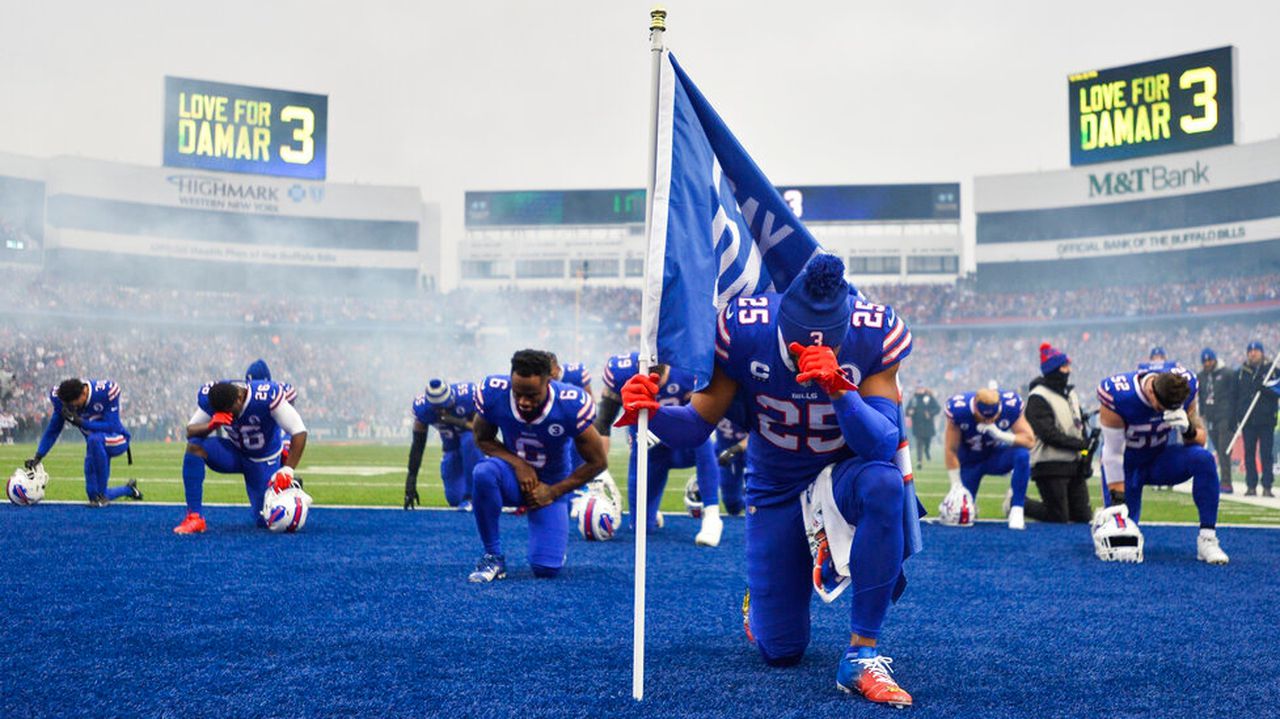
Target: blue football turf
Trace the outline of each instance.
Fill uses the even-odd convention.
[[[631,544],[627,537],[599,545],[571,539],[567,569],[557,580],[534,580],[524,560],[525,521],[508,515],[502,520],[510,577],[490,586],[464,582],[479,552],[472,517],[462,513],[315,509],[302,535],[271,535],[249,525],[247,508],[210,508],[208,535],[180,538],[169,533],[182,511],[173,507],[124,506],[102,510],[48,505],[27,509],[0,507],[0,545],[3,549],[0,716],[233,716],[515,716],[796,717],[882,716],[891,711],[841,694],[834,688],[835,664],[847,639],[847,596],[831,607],[814,604],[813,641],[805,661],[790,669],[768,669],[742,636],[739,606],[744,585],[741,519],[728,518],[720,549],[694,548],[695,522],[675,517],[650,543],[648,682],[644,705],[630,701]],[[884,648],[917,704],[911,717],[1145,717],[1276,716],[1280,711],[1280,605],[1277,601],[1280,531],[1225,529],[1220,534],[1233,563],[1224,569],[1195,562],[1193,527],[1147,527],[1147,562],[1139,566],[1105,565],[1094,559],[1086,528],[1032,525],[1024,534],[989,525],[965,530],[926,527],[926,551],[909,562],[910,587],[891,615]]]

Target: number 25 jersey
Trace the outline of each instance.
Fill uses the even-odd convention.
[[[841,434],[830,399],[816,384],[802,385],[796,381],[796,366],[785,346],[777,324],[780,295],[769,294],[736,298],[718,318],[715,350],[717,367],[739,384],[739,396],[746,413],[746,427],[751,437],[747,449],[747,485],[756,503],[765,504],[788,500],[803,491],[826,465],[855,456]],[[912,351],[911,332],[891,308],[850,297],[850,323],[835,355],[851,381],[856,384],[897,364]]]

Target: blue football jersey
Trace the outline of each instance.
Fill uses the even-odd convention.
[[[448,404],[439,408],[429,403],[425,395],[419,395],[413,403],[412,410],[414,417],[425,425],[433,427],[439,432],[444,450],[451,451],[459,448],[462,436],[469,431],[440,421],[443,413],[464,420],[469,420],[476,412],[476,385],[470,382],[458,382],[451,385],[453,400]]]
[[[978,430],[978,426],[983,420],[978,419],[974,410],[975,392],[967,392],[954,395],[947,400],[944,406],[945,413],[960,432],[962,450],[969,454],[981,454],[1004,446]],[[1000,430],[1011,431],[1011,428],[1023,414],[1024,407],[1022,398],[1014,391],[1002,391],[999,395],[999,408],[996,418],[990,422]]]
[[[715,349],[717,367],[738,383],[746,428],[749,432],[747,486],[755,495],[755,503],[768,496],[780,501],[797,496],[826,465],[854,456],[841,434],[830,399],[816,384],[802,385],[796,381],[797,370],[783,343],[777,324],[779,294],[739,297],[719,316]],[[854,384],[896,365],[912,351],[911,332],[890,307],[850,298],[850,325],[836,352],[839,363]]]
[[[659,387],[656,399],[661,406],[681,406],[687,404],[691,399],[696,380],[692,374],[675,368],[670,368],[666,380]],[[624,384],[637,374],[639,369],[638,351],[627,355],[616,355],[610,358],[606,365],[604,376],[605,388],[619,395]],[[637,431],[637,426],[631,425],[628,429],[633,437]]]
[[[562,366],[562,373],[560,382],[581,388],[590,391],[591,375],[585,364],[581,363],[569,363]]]
[[[1144,378],[1159,372],[1136,371],[1114,375],[1103,380],[1098,387],[1097,395],[1102,405],[1119,415],[1125,423],[1126,447],[1126,458],[1132,456],[1144,458],[1158,454],[1159,450],[1168,444],[1174,430],[1164,421],[1164,411],[1155,409],[1140,390],[1140,384]],[[1187,410],[1194,405],[1198,389],[1197,377],[1185,368],[1175,365],[1171,371],[1186,377],[1190,385],[1190,393],[1182,407]]]
[[[569,449],[577,436],[591,427],[596,415],[595,403],[584,390],[556,381],[550,383],[549,396],[541,414],[532,421],[527,422],[520,416],[510,389],[510,378],[505,375],[491,375],[483,381],[476,396],[476,408],[479,415],[499,429],[505,447],[535,469],[541,481],[552,485],[564,479],[571,472]]]
[[[284,386],[272,381],[223,380],[248,389],[248,394],[242,411],[229,426],[223,427],[228,439],[248,458],[256,460],[269,460],[277,456],[282,449],[281,429],[272,416],[272,411],[287,401]],[[216,382],[209,382],[202,386],[197,398],[199,409],[211,416],[215,413],[209,402],[209,391]]]
[[[121,422],[119,415],[120,386],[112,380],[103,380],[83,379],[90,388],[90,395],[85,405],[76,413],[81,423],[80,432],[86,436],[93,432],[131,436]],[[57,387],[50,389],[49,397],[53,412],[38,444],[37,453],[42,456],[46,455],[56,442],[65,425],[63,417],[63,403],[57,396]]]
[[[119,400],[121,391],[118,384],[110,380],[101,380],[85,379],[81,381],[90,386],[90,397],[84,406],[77,411],[78,418],[86,425],[80,428],[81,432],[86,435],[95,430],[128,435],[119,418]],[[50,392],[49,397],[55,416],[61,417],[63,412],[63,404],[57,396],[57,388],[53,387]]]

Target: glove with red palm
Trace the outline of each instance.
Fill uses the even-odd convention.
[[[659,376],[656,372],[646,375],[638,374],[629,379],[623,386],[620,391],[624,413],[614,426],[621,427],[637,424],[639,412],[644,409],[656,410],[660,407],[656,399]]]
[[[293,485],[294,479],[294,469],[288,466],[283,466],[272,476],[271,485],[277,492],[285,491]]]
[[[801,385],[813,380],[830,396],[846,391],[857,391],[858,387],[850,381],[844,371],[840,367],[834,352],[830,347],[823,345],[804,346],[792,341],[788,349],[797,356],[797,365],[799,372],[796,379]]]
[[[212,432],[222,427],[231,425],[234,419],[230,412],[215,412],[209,423],[209,431]]]

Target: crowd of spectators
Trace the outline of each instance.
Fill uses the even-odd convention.
[[[460,289],[447,293],[425,293],[403,298],[355,297],[333,293],[311,294],[304,298],[243,293],[125,287],[96,287],[89,308],[80,283],[61,283],[46,273],[28,272],[0,285],[0,307],[10,312],[64,316],[90,312],[103,315],[127,315],[154,320],[180,320],[241,327],[271,327],[309,325],[338,328],[377,327],[417,332],[436,330],[482,333],[497,328],[537,325],[551,332],[574,323],[602,324],[621,331],[638,323],[641,293],[635,288],[593,286],[559,289]],[[859,288],[871,299],[891,305],[915,327],[923,325],[982,324],[1071,319],[1114,318],[1214,313],[1256,303],[1280,304],[1280,273],[1252,277],[1208,279],[1194,282],[1121,285],[1075,290],[1038,290],[1034,292],[979,292],[968,280],[952,285],[869,285]]]
[[[115,379],[124,388],[124,420],[138,438],[179,440],[199,387],[208,380],[240,377],[251,360],[264,357],[278,378],[297,385],[301,413],[319,435],[337,438],[399,438],[406,432],[409,405],[430,376],[476,380],[503,369],[512,350],[523,347],[552,348],[565,361],[585,361],[597,377],[608,356],[636,347],[640,292],[624,288],[461,290],[402,298],[357,298],[332,295],[297,297],[99,286],[87,302],[81,287],[39,272],[16,272],[0,289],[0,380],[0,410],[5,435],[30,440],[48,414],[48,389],[69,376]],[[988,385],[1022,387],[1036,371],[1038,344],[1047,340],[1071,355],[1079,387],[1091,387],[1105,375],[1135,366],[1156,344],[1169,349],[1171,357],[1195,368],[1201,347],[1212,346],[1226,366],[1238,364],[1250,339],[1280,346],[1280,327],[1265,314],[1227,315],[1212,308],[1280,301],[1280,274],[1249,278],[1156,286],[1125,286],[1074,292],[979,294],[965,282],[955,286],[905,285],[861,288],[871,299],[892,304],[914,329],[915,350],[901,372],[905,387],[930,386],[939,396]],[[1044,322],[1052,319],[1124,317],[1135,313],[1151,319],[1122,323]]]

